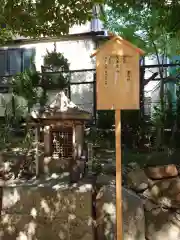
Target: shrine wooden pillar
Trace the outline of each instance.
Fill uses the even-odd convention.
[[[73,151],[72,156],[73,164],[75,162],[76,158],[76,127],[74,122],[73,121],[72,128],[72,147]]]
[[[75,135],[76,141],[76,155],[79,160],[83,154],[83,150],[84,134],[83,125],[81,124],[77,124],[75,127],[76,133],[76,137]]]
[[[51,156],[52,152],[52,146],[51,141],[52,143],[51,138],[51,126],[47,125],[45,126],[44,127],[44,152],[46,156]]]
[[[72,128],[72,151],[73,149],[72,155],[72,159],[73,160],[69,161],[70,167],[69,165],[70,173],[70,181],[72,182],[76,182],[77,180],[77,158],[76,143],[76,131],[75,124],[73,121]]]
[[[40,127],[38,124],[35,129],[35,140],[36,146],[35,157],[36,171],[36,177],[38,177],[40,173],[41,169],[40,169],[39,154],[39,149],[40,135]]]

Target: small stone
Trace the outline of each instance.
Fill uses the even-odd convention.
[[[93,234],[88,233],[84,233],[86,234],[79,240],[93,240],[94,238],[93,239]]]
[[[97,178],[96,183],[96,187],[99,188],[100,188],[105,185],[108,185],[114,182],[115,184],[115,177],[110,175],[106,175],[102,174],[104,175],[99,175]]]
[[[160,205],[161,207],[170,208],[176,208],[176,209],[180,208],[180,179],[178,176],[177,178],[171,179],[167,179],[156,182],[151,188],[149,188],[143,192],[143,196],[151,200],[155,203]]]
[[[153,200],[153,199],[150,189],[146,189],[142,194],[144,197],[148,199]]]
[[[159,208],[160,207],[156,204],[155,204],[151,201],[147,199],[144,203],[144,207],[145,211],[151,211],[151,210]]]
[[[127,165],[127,169],[129,169],[129,171],[136,170],[134,169],[138,169],[141,167],[137,164],[139,163],[133,162],[132,162]]]
[[[145,172],[148,177],[148,178],[156,180],[161,179],[167,178],[174,177],[178,176],[178,171],[175,165],[174,164],[170,164],[168,165],[163,166],[147,167],[145,170]]]
[[[145,173],[143,169],[136,169],[132,171],[127,175],[127,186],[135,191],[140,192],[146,190],[148,187],[149,180]]]
[[[150,188],[154,186],[158,181],[162,181],[160,180],[155,180],[149,179],[149,180],[148,184]]]
[[[115,175],[116,173],[116,165],[111,162],[112,163],[108,163],[104,164],[104,166],[102,168],[104,173],[107,174]]]

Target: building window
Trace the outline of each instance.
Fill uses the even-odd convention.
[[[5,76],[9,76],[17,74],[24,71],[26,69],[30,68],[32,59],[35,54],[35,49],[14,48],[13,48],[12,49],[2,50],[0,50],[0,77]]]

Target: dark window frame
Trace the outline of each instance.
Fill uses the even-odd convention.
[[[12,74],[10,74],[11,69],[10,66],[9,52],[12,51],[18,51],[19,49],[20,53],[20,71],[23,72],[25,70],[24,65],[24,53],[26,50],[30,50],[27,48],[21,48],[15,47],[17,48],[10,48],[4,49],[0,49],[0,54],[3,53],[4,53],[6,62],[6,67],[5,71],[6,73],[5,75],[1,75],[0,73],[0,77],[6,76],[9,77],[7,76],[12,76]]]

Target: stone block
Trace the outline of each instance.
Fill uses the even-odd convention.
[[[92,208],[92,188],[91,184],[80,183],[71,185],[64,181],[60,178],[49,178],[45,180],[31,181],[22,184],[18,183],[3,187],[2,207],[2,211],[8,213],[14,213],[31,214],[31,212],[36,212],[36,215],[46,217],[51,216],[68,215],[68,213],[73,213],[78,216],[84,217],[91,216]]]
[[[98,239],[105,240],[112,240],[116,239],[116,190],[115,183],[112,182],[111,184],[103,186],[99,191],[97,195],[96,202],[97,225],[97,229]],[[123,240],[145,240],[145,224],[143,204],[141,200],[138,196],[124,188],[122,190],[123,202],[122,207],[123,205]]]
[[[150,179],[156,179],[154,180],[167,178],[174,177],[178,176],[178,171],[175,165],[174,164],[170,164],[168,165],[161,166],[147,167],[145,170],[145,171],[147,175]]]
[[[67,223],[63,223],[61,219],[53,219],[53,223],[52,225],[52,221],[48,221],[46,220],[48,219],[39,217],[35,218],[31,217],[33,216],[18,214],[3,214],[1,218],[0,231],[1,236],[1,240],[6,240],[37,239],[41,239],[46,240],[51,239],[55,240],[57,239],[61,239],[63,240],[68,239],[68,229],[66,225]]]
[[[32,180],[24,183],[19,181],[15,184],[10,184],[3,187],[2,196],[2,215],[0,227],[0,239],[5,240],[13,240],[30,239],[47,240],[51,239],[56,240],[66,239],[79,240],[85,240],[86,235],[89,240],[93,240],[92,211],[92,186],[90,183],[80,182],[77,184],[68,185],[68,180],[65,181],[66,177],[54,175],[53,176],[45,179],[37,180]],[[33,236],[28,235],[32,228]]]
[[[89,240],[93,240],[92,226],[91,222],[87,220],[85,221],[78,218],[72,217],[66,220],[62,217],[60,218],[56,218],[48,219],[44,217],[33,217],[29,215],[15,214],[5,214],[1,216],[0,231],[0,240],[30,240],[28,239],[36,240],[34,239],[43,240],[47,240],[51,239],[56,240],[68,240],[66,239],[75,240],[85,240],[85,236],[89,236]]]
[[[149,185],[149,180],[144,171],[144,170],[139,168],[134,170],[129,173],[128,172],[127,179],[127,183],[128,187],[132,189],[137,192],[139,192],[143,191],[147,189]]]

